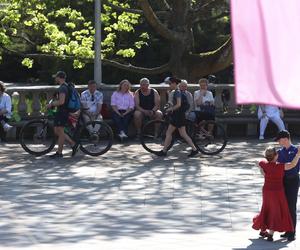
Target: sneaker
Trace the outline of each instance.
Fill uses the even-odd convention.
[[[294,234],[290,234],[287,238],[288,241],[294,241],[295,239],[295,235]]]
[[[7,123],[6,122],[3,126],[4,131],[7,132],[13,127],[14,126],[12,126]]]
[[[155,153],[157,156],[167,156],[167,152],[165,152],[162,150]]]
[[[196,149],[197,150],[193,150],[189,153],[191,154],[188,154],[188,157],[192,157],[198,154],[198,150]]]
[[[49,156],[51,159],[62,158],[63,158],[63,154],[61,153],[56,152],[56,153]]]
[[[120,131],[119,135],[118,136],[122,139],[123,138],[127,138],[128,137],[125,133],[124,131]]]
[[[75,156],[76,152],[77,153],[79,146],[78,148],[78,144],[74,144],[76,145],[72,146],[72,154],[71,155],[72,157]]]
[[[264,140],[264,136],[260,135],[259,138],[259,140]]]

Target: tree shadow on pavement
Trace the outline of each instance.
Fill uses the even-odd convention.
[[[0,241],[2,246],[29,246],[44,243],[50,244],[75,243],[98,239],[109,241],[117,240],[125,236],[135,239],[145,239],[154,234],[178,233],[183,234],[199,234],[212,230],[239,230],[251,227],[252,218],[259,209],[262,178],[253,163],[253,159],[260,157],[264,144],[257,144],[257,141],[243,142],[232,142],[222,154],[215,156],[202,156],[190,159],[186,157],[188,151],[182,146],[173,148],[164,159],[145,152],[139,144],[131,143],[114,145],[110,151],[101,157],[88,157],[80,153],[73,158],[69,157],[54,161],[45,156],[36,158],[28,155],[17,144],[6,144],[0,156],[1,165],[0,174],[0,204],[1,208]]]

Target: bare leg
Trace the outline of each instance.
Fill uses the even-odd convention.
[[[164,144],[163,152],[167,152],[167,150],[172,140],[172,135],[175,130],[176,130],[176,126],[175,128],[174,126],[170,124],[168,127],[167,131],[166,132],[166,136]]]
[[[141,130],[143,118],[144,116],[142,112],[138,110],[137,109],[134,113],[134,123],[137,130],[137,134],[139,135],[141,134]]]
[[[58,137],[58,147],[57,152],[61,154],[62,154],[64,142],[65,140],[64,127],[56,127],[55,132]]]
[[[178,130],[182,138],[184,138],[184,140],[189,144],[187,145],[191,146],[193,151],[197,150],[197,149],[194,144],[192,140],[187,133],[186,130],[185,126],[178,128]]]

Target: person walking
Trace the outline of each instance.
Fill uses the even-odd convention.
[[[299,176],[300,164],[299,161],[295,168],[285,171],[283,180],[284,188],[287,200],[290,213],[292,218],[293,224],[293,231],[287,231],[280,237],[286,238],[290,241],[295,240],[296,231],[297,213],[297,201],[299,189]],[[299,150],[297,147],[292,144],[290,134],[287,130],[283,130],[278,133],[275,139],[279,144],[282,148],[278,152],[278,162],[283,163],[290,162],[295,156]]]
[[[192,147],[192,150],[188,156],[188,157],[192,157],[196,155],[198,151],[192,140],[187,133],[185,125],[186,123],[185,113],[189,108],[189,103],[185,91],[185,86],[186,82],[184,81],[179,83],[179,89],[173,90],[172,97],[173,95],[173,106],[170,107],[165,111],[170,114],[170,123],[167,129],[166,133],[166,137],[164,142],[164,146],[162,150],[156,153],[157,156],[167,156],[167,150],[171,142],[172,138],[172,134],[178,129],[180,135],[188,144],[188,145]]]

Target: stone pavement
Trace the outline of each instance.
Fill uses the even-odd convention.
[[[261,202],[261,190],[263,179],[253,162],[260,157],[265,146],[274,143],[269,141],[261,142],[257,140],[244,141],[243,140],[230,141],[224,152],[216,156],[201,156],[188,160],[184,144],[176,145],[165,159],[151,155],[135,142],[128,144],[115,144],[109,152],[98,158],[86,156],[80,153],[73,158],[69,157],[70,151],[66,153],[66,158],[53,161],[46,156],[36,158],[27,154],[19,145],[14,143],[0,144],[0,249],[82,249],[121,250],[152,250],[156,249],[167,250],[195,249],[222,250],[228,249],[237,250],[300,249],[300,238],[293,242],[287,242],[279,238],[279,234],[275,234],[275,242],[271,243],[258,238],[258,232],[251,228],[251,222],[254,215],[259,211]]]

